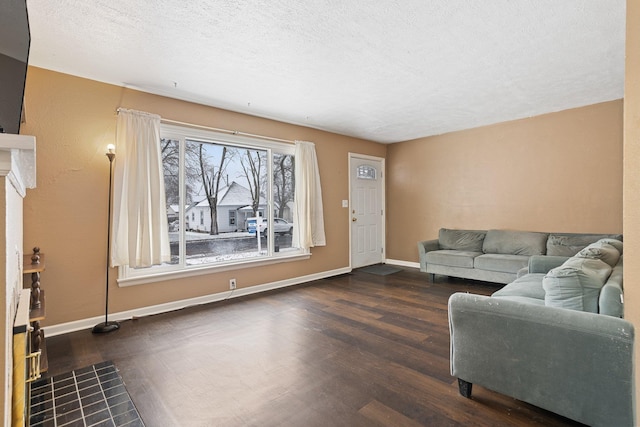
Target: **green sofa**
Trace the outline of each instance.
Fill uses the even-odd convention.
[[[435,275],[441,275],[506,284],[511,282],[521,275],[526,273],[529,258],[536,255],[559,256],[572,256],[588,245],[602,238],[623,239],[620,234],[554,233],[522,231],[516,230],[469,230],[440,228],[438,238],[418,242],[420,270]]]
[[[529,261],[529,273],[518,278],[489,297],[465,293],[454,293],[449,300],[449,314],[452,375],[458,378],[460,393],[467,398],[471,396],[472,384],[476,384],[592,426],[634,426],[634,372],[633,363],[634,329],[632,324],[623,319],[623,271],[622,242],[604,239],[583,249],[572,257],[550,256],[532,256]]]

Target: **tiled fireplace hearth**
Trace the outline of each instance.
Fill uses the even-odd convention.
[[[30,425],[34,427],[119,426],[136,427],[144,425],[113,363],[109,362],[105,362],[49,378],[44,378],[33,383],[31,389],[31,412]]]

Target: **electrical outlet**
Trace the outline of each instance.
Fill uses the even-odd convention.
[[[230,290],[235,290],[236,288],[236,279],[234,278],[229,280],[229,286]]]

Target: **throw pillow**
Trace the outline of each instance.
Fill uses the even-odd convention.
[[[613,246],[607,243],[599,241],[588,246],[580,251],[576,256],[582,258],[599,259],[603,261],[613,268],[616,265],[620,257],[620,252]]]
[[[596,259],[573,257],[568,260],[561,266],[550,270],[543,279],[543,287],[545,291],[545,305],[555,307],[597,313],[599,308],[598,304],[600,291],[612,271],[611,267],[602,260]]]
[[[623,242],[619,240],[610,238],[604,238],[597,241],[599,242],[606,243],[616,248],[620,254],[621,256],[623,253]]]

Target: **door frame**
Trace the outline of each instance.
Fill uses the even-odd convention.
[[[352,247],[352,197],[352,168],[354,159],[379,161],[381,164],[381,185],[380,192],[381,210],[382,210],[380,230],[381,244],[380,262],[386,262],[386,170],[385,159],[386,158],[350,152],[348,154],[348,185],[349,191],[348,198],[348,213],[347,217],[349,233],[349,269],[352,270],[353,266],[352,260],[353,256]]]

